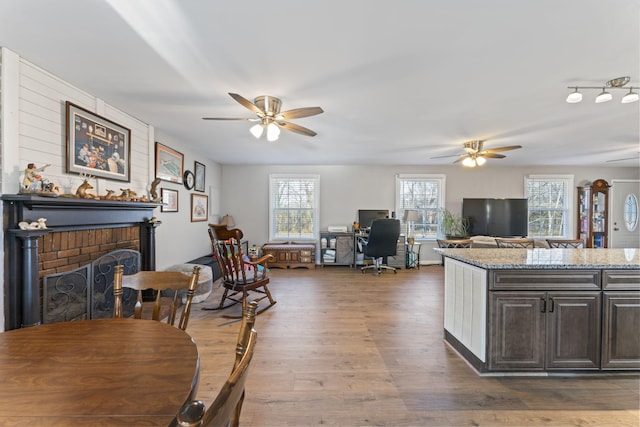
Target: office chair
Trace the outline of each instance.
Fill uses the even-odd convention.
[[[387,219],[375,219],[371,225],[370,231],[366,241],[362,241],[364,256],[372,259],[373,264],[360,268],[363,273],[368,269],[373,269],[375,274],[380,274],[384,269],[391,270],[397,274],[396,268],[384,264],[388,256],[395,256],[397,249],[397,243],[400,233],[400,221],[396,219]]]

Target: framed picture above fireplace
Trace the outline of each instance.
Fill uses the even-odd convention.
[[[130,130],[110,120],[98,115],[66,100],[66,173],[84,174],[107,179],[130,182],[130,155],[131,149],[130,144],[131,134]]]

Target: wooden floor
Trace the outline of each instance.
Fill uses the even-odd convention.
[[[249,378],[241,420],[243,426],[465,426],[640,426],[640,381],[637,375],[610,377],[480,377],[443,340],[443,270],[441,266],[424,266],[419,270],[407,270],[375,276],[355,269],[334,266],[309,270],[271,269],[271,288],[278,304],[257,317],[258,343]],[[200,351],[201,371],[199,397],[209,403],[231,370],[238,323],[220,317],[222,313],[199,310],[199,304],[194,307],[187,331],[194,337]],[[216,304],[221,291],[215,290],[205,305]]]

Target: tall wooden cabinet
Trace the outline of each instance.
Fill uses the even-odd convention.
[[[582,239],[586,248],[604,248],[608,247],[608,202],[609,184],[603,179],[598,179],[589,186],[577,187],[578,199],[578,233],[577,238]]]

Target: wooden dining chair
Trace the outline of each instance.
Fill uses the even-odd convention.
[[[471,239],[437,239],[437,243],[439,248],[469,248],[472,246],[473,240]],[[441,264],[444,265],[444,255],[441,258]]]
[[[178,328],[185,330],[187,326],[190,314],[192,302],[198,283],[201,266],[195,265],[190,276],[176,271],[140,271],[131,275],[124,275],[124,269],[122,265],[115,265],[113,290],[114,298],[114,318],[120,318],[124,317],[123,302],[124,288],[129,288],[135,291],[136,299],[133,315],[137,320],[143,318],[143,304],[142,291],[150,289],[155,291],[155,297],[152,306],[151,320],[167,319],[167,323],[175,326],[177,314],[181,311]],[[172,293],[171,297],[163,296],[163,290]],[[183,303],[183,294],[185,299]]]
[[[550,248],[584,248],[584,243],[582,239],[546,239],[547,242]]]
[[[473,242],[473,239],[438,239],[437,242],[439,248],[470,248]]]
[[[239,229],[228,229],[224,224],[210,224],[212,241],[222,276],[222,283],[224,290],[219,305],[211,307],[203,307],[204,310],[218,310],[227,308],[240,302],[245,310],[250,297],[257,302],[267,299],[269,304],[258,310],[257,315],[273,306],[276,302],[273,298],[268,287],[270,280],[268,274],[268,261],[273,260],[273,255],[268,254],[258,258],[251,259],[243,251],[242,244],[243,232]],[[237,318],[242,316],[227,315],[224,317]],[[252,297],[258,294],[257,298]]]
[[[253,300],[243,308],[242,322],[238,336],[235,353],[235,361],[230,375],[215,399],[208,408],[199,400],[188,402],[180,410],[171,426],[195,427],[200,426],[239,426],[239,420],[245,395],[245,384],[247,379],[249,367],[254,353],[257,336],[257,332],[254,327],[258,304]]]
[[[522,238],[495,238],[496,243],[498,248],[534,248],[534,239]]]

